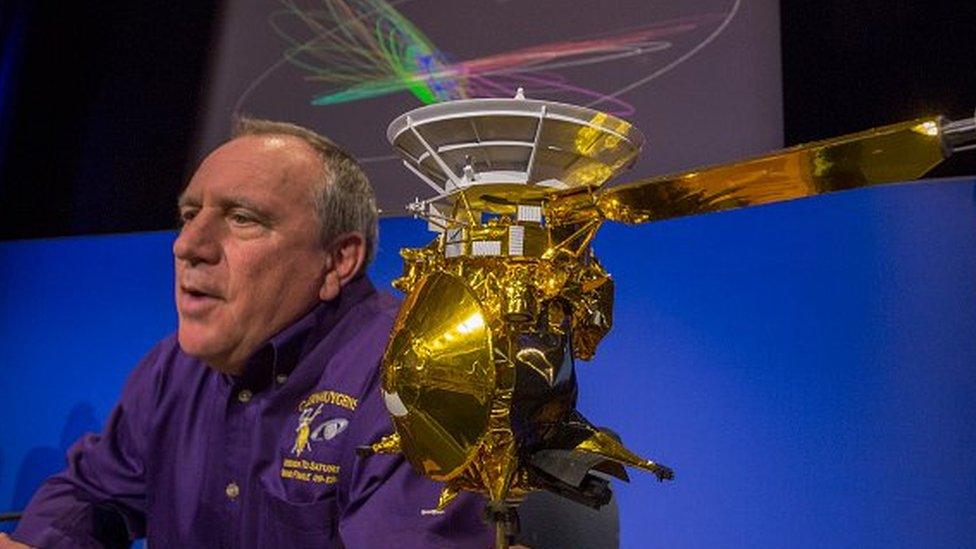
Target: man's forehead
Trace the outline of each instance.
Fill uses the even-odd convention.
[[[247,135],[232,139],[214,150],[201,164],[200,169],[226,168],[253,169],[285,169],[295,166],[307,168],[309,163],[314,160],[313,154],[309,147],[297,138],[280,135]]]
[[[197,196],[206,191],[219,189],[223,192],[243,193],[258,189],[284,191],[283,187],[292,187],[296,190],[306,188],[320,181],[321,166],[315,153],[307,144],[295,137],[276,135],[248,135],[233,139],[212,152],[200,165],[181,196],[181,201]]]

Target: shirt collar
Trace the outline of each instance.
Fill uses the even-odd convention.
[[[335,325],[352,307],[376,292],[375,287],[366,275],[362,275],[347,283],[335,299],[317,304],[305,315],[269,339],[248,361],[242,374],[233,378],[235,383],[257,392],[267,387],[277,377],[290,375],[300,361]]]

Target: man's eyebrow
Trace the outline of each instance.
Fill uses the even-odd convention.
[[[249,198],[241,195],[230,195],[219,200],[219,206],[225,210],[229,210],[235,208],[243,208],[265,217],[270,217],[270,216],[265,208],[259,205]]]
[[[182,208],[188,206],[199,206],[199,201],[195,198],[191,197],[185,192],[179,196],[177,204],[178,208]]]
[[[243,208],[249,210],[258,215],[265,217],[271,217],[265,208],[260,206],[248,197],[241,195],[233,195],[221,198],[218,202],[219,207],[225,210],[230,210],[234,208]],[[196,198],[185,193],[178,198],[178,207],[181,208],[189,206],[199,207],[202,203]]]

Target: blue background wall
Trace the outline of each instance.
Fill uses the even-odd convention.
[[[664,485],[639,472],[617,490],[621,510],[623,547],[958,547],[976,544],[976,183],[971,179],[856,191],[809,200],[636,227],[604,226],[594,246],[618,284],[615,326],[592,363],[581,365],[581,409],[595,422],[615,428],[632,449],[676,468],[677,481]],[[0,243],[0,508],[21,509],[42,477],[62,467],[64,449],[83,431],[101,428],[129,368],[155,341],[176,326],[171,300],[171,232]],[[422,222],[386,219],[381,226],[381,253],[371,273],[382,287],[399,273],[398,247],[427,242]]]

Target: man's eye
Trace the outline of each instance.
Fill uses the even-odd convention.
[[[197,212],[196,210],[187,209],[180,212],[179,217],[180,226],[184,225],[190,221],[196,216]]]
[[[251,216],[243,213],[237,212],[233,212],[228,215],[228,218],[233,224],[241,226],[248,226],[256,224],[257,220]]]

